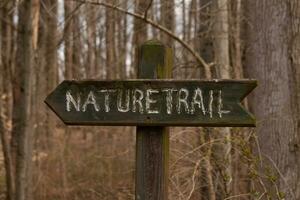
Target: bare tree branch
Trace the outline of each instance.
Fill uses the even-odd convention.
[[[152,5],[153,0],[150,0],[150,1],[144,13],[144,19],[147,19],[148,12]]]
[[[190,52],[197,61],[198,63],[203,65],[205,70],[205,75],[207,79],[211,79],[211,74],[210,67],[211,65],[207,63],[206,62],[190,45],[181,39],[168,29],[161,25],[148,18],[145,18],[144,15],[139,14],[131,12],[125,9],[124,9],[112,4],[100,1],[79,0],[78,0],[70,0],[68,1],[73,1],[90,4],[95,5],[97,5],[107,7],[112,9],[126,14],[133,17],[140,19],[154,27],[158,29],[172,38],[179,43],[186,49]]]

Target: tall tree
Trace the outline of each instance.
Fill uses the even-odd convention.
[[[106,28],[106,37],[105,35],[106,41],[106,66],[107,78],[112,79],[116,77],[115,74],[116,76],[116,53],[115,34],[116,22],[115,18],[116,14],[111,8],[106,8],[106,12],[105,16],[106,16],[105,22]],[[112,2],[115,3],[115,1]]]
[[[16,200],[23,200],[28,199],[29,195],[31,178],[30,176],[31,166],[31,147],[30,147],[32,136],[31,117],[30,119],[31,111],[30,99],[31,95],[31,77],[33,61],[33,1],[30,0],[26,1],[22,1],[19,5],[18,28],[16,60],[16,66],[13,83],[13,128],[12,132],[16,142],[16,152],[15,156],[16,164],[16,175],[15,179],[16,189]]]
[[[118,61],[117,64],[118,77],[116,78],[124,79],[126,74],[126,69],[127,49],[127,40],[128,42],[127,33],[127,15],[120,12],[117,12],[116,15],[116,26],[117,32],[116,30],[117,36],[117,50],[116,52],[117,56],[115,57],[119,58],[115,61]],[[124,7],[127,7],[127,1],[124,2]]]
[[[165,27],[172,32],[174,32],[174,18],[175,20],[174,13],[175,6],[174,4],[174,0],[161,0],[161,24]],[[161,38],[164,43],[169,46],[172,46],[172,38],[164,34]]]
[[[223,79],[230,79],[231,75],[229,47],[229,17],[228,0],[217,0],[213,2],[214,7],[215,11],[215,15],[213,25],[213,33],[214,37],[213,43],[217,77]],[[224,166],[224,172],[226,177],[226,182],[224,186],[225,197],[222,198],[228,197],[232,190],[231,185],[232,180],[231,157],[231,132],[230,128],[225,128],[221,129],[220,128],[221,136],[225,138],[225,144],[221,148],[217,148],[216,152],[219,164],[222,163],[226,163]]]
[[[72,32],[71,37],[72,35],[71,41],[72,47],[70,52],[72,57],[72,66],[71,64],[72,70],[72,74],[73,78],[78,79],[83,78],[83,70],[84,72],[82,65],[82,53],[83,48],[82,35],[80,30],[82,30],[81,21],[81,9],[82,3],[72,2],[70,2],[74,4],[71,11],[72,12],[68,14],[72,21]]]
[[[194,31],[198,31],[197,32],[195,40],[196,48],[199,54],[204,58],[207,63],[212,63],[214,58],[212,34],[211,33],[210,27],[212,23],[212,16],[214,16],[209,13],[212,13],[212,9],[211,0],[200,0],[197,3],[199,8],[198,13],[197,19],[194,20],[199,22],[196,23],[197,29]],[[205,183],[200,183],[202,187],[202,195],[207,198],[211,200],[216,200],[216,182],[213,177],[214,171],[212,160],[212,149],[213,145],[210,144],[213,139],[211,132],[214,131],[210,128],[204,128],[200,134],[199,138],[201,138],[201,142],[202,144],[206,142],[208,143],[206,152],[203,152],[207,155],[204,161],[204,167],[205,172],[203,174],[206,176]],[[212,79],[212,77],[206,77],[205,72],[203,67],[199,66],[200,70],[200,78]]]
[[[88,44],[86,68],[87,72],[87,78],[95,78],[96,72],[96,67],[95,63],[96,57],[96,41],[97,37],[96,32],[96,10],[93,6],[89,5],[88,5],[85,7],[87,15],[86,13],[87,33],[87,46]]]
[[[43,8],[46,10],[44,11],[45,17],[45,34],[46,32],[45,39],[45,63],[46,75],[45,73],[46,79],[45,79],[47,87],[47,92],[51,92],[55,87],[58,81],[58,77],[57,54],[57,0],[46,0],[44,1],[45,5]],[[51,146],[51,141],[50,137],[52,137],[53,128],[55,128],[55,120],[54,120],[52,112],[48,109],[46,113],[47,131],[47,140],[49,145]]]
[[[0,19],[0,25],[1,29],[0,34],[1,37],[0,42],[0,95],[0,136],[2,149],[4,160],[5,175],[6,187],[6,196],[7,200],[14,200],[14,190],[15,186],[14,175],[15,173],[12,160],[11,154],[11,150],[9,136],[9,132],[7,129],[7,123],[10,116],[9,108],[10,106],[9,100],[10,86],[11,86],[10,81],[9,71],[12,70],[13,44],[14,44],[13,39],[14,35],[13,28],[11,25],[12,20],[12,14],[9,14],[9,12],[13,7],[13,2],[8,1],[0,5],[0,15],[1,19],[6,19],[5,21]]]
[[[214,43],[215,61],[217,69],[217,75],[219,78],[228,79],[231,77],[230,61],[229,50],[229,27],[228,4],[228,0],[216,0],[215,2],[214,0],[215,15],[213,33],[214,31]]]
[[[1,20],[0,33],[1,37],[0,39],[1,47],[1,51],[2,51],[0,56],[3,67],[2,73],[5,78],[6,82],[4,89],[3,87],[3,92],[8,95],[11,91],[11,81],[12,77],[11,77],[15,62],[14,57],[15,59],[16,33],[16,29],[13,22],[14,20],[14,14],[13,10],[15,9],[14,1],[12,0],[10,1],[2,1],[0,4],[0,14]],[[8,105],[6,105],[5,113],[10,119],[11,115],[11,111],[9,108],[9,98],[5,98],[5,99],[4,103]]]
[[[73,51],[72,44],[72,32],[73,20],[71,15],[72,13],[73,2],[69,1],[64,1],[64,21],[64,43],[65,49],[64,47],[65,66],[65,78],[67,79],[71,79],[73,78],[72,63],[73,63],[72,56],[72,49]]]
[[[299,149],[300,143],[299,108],[300,104],[299,93],[299,65],[300,49],[299,23],[300,3],[296,0],[277,1],[261,0],[247,0],[247,17],[249,25],[247,31],[247,47],[246,58],[247,72],[249,77],[258,79],[259,85],[250,101],[250,105],[254,112],[258,120],[257,129],[261,155],[265,161],[263,166],[261,166],[261,173],[267,173],[269,178],[268,182],[274,183],[269,186],[270,196],[280,196],[281,198],[295,200],[300,198],[300,162]],[[275,183],[278,191],[271,190]],[[270,167],[274,169],[270,175]]]
[[[134,18],[133,42],[134,54],[133,59],[134,59],[132,71],[132,75],[135,77],[136,76],[136,72],[135,69],[137,65],[138,48],[137,47],[143,43],[147,38],[147,25],[144,21],[140,19]],[[152,0],[134,0],[135,4],[135,12],[142,15],[149,11],[149,7],[147,6],[152,5],[149,3],[152,3]]]
[[[244,19],[244,13],[242,13],[242,9],[243,9],[242,5],[242,0],[239,0],[235,1],[230,1],[231,8],[230,17],[230,24],[231,30],[232,40],[230,40],[231,44],[231,49],[232,53],[231,53],[234,76],[234,78],[241,79],[243,76],[242,55],[243,47],[244,47],[243,42],[241,36],[242,27],[241,26]]]
[[[251,180],[249,178],[250,163],[241,163],[240,161],[245,155],[240,153],[244,149],[250,147],[251,143],[251,137],[248,136],[253,136],[252,130],[247,128],[233,128],[232,131],[232,137],[233,139],[231,156],[232,154],[232,187],[231,196],[234,196],[242,194],[248,193],[250,189]],[[243,22],[245,18],[243,11],[244,5],[242,0],[238,0],[234,1],[228,1],[229,17],[229,31],[230,53],[230,59],[232,67],[231,74],[234,79],[240,79],[244,77],[243,75],[242,54],[245,45],[243,40],[245,30],[244,29]],[[243,103],[246,108],[248,105],[246,99]],[[235,142],[238,138],[239,142]]]

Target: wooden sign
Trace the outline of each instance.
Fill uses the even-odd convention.
[[[64,81],[47,97],[45,101],[56,114],[61,118],[63,122],[69,125],[123,125],[146,126],[251,126],[255,126],[255,120],[253,116],[242,107],[241,102],[245,96],[253,90],[257,84],[255,80],[214,80],[210,81],[190,80],[186,81],[138,79],[139,80],[113,81]]]
[[[135,200],[168,200],[168,194],[169,133],[167,126],[255,126],[255,118],[242,107],[241,102],[245,96],[253,90],[258,83],[254,80],[218,80],[206,81],[194,80],[182,81],[163,79],[172,77],[172,50],[156,40],[150,40],[140,46],[138,52],[137,74],[138,80],[114,81],[64,81],[44,100],[52,110],[68,125],[132,125],[137,126],[136,131],[136,189]]]

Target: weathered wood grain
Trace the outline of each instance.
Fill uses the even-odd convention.
[[[55,113],[68,125],[111,125],[156,126],[255,126],[255,120],[253,116],[242,107],[240,103],[244,97],[256,87],[257,83],[253,80],[214,80],[210,81],[190,80],[186,81],[162,80],[141,79],[139,80],[115,81],[94,81],[90,80],[84,81],[64,81],[47,97],[46,102]],[[70,102],[68,103],[66,94],[69,92],[76,103],[79,97],[80,101],[79,110],[76,110],[76,104]],[[105,107],[105,92],[102,90],[113,90],[114,92],[109,93],[109,112]],[[133,98],[139,98],[140,93],[133,94],[137,90],[143,93],[143,98],[140,105],[138,102],[133,105]],[[122,107],[128,108],[128,112],[118,111],[118,96],[122,96],[121,103]],[[189,93],[186,100],[187,106],[184,101],[178,102],[179,94],[182,99],[185,95],[184,90]],[[201,90],[201,97],[198,95],[195,103],[193,98],[197,89]],[[91,103],[90,92],[92,92],[95,98],[95,103]],[[129,92],[129,98],[128,107],[124,106],[126,102],[127,92]],[[152,91],[149,96],[148,101],[149,108],[147,111],[147,92]],[[202,97],[203,105],[196,104]],[[224,112],[220,118],[219,111],[229,111],[228,113]],[[168,98],[172,97],[172,103],[168,104]],[[69,104],[70,110],[66,110]],[[94,104],[100,109],[97,110]],[[169,88],[169,96],[167,91]],[[168,105],[172,107],[168,109]],[[174,90],[171,94],[171,89]],[[220,106],[220,99],[222,105]]]
[[[136,133],[136,196],[136,200],[168,200],[168,191],[169,145],[169,131],[167,127],[157,126],[150,127],[144,126],[137,126]],[[155,41],[148,41],[139,48],[138,78],[154,78],[152,79],[170,78],[172,70],[172,53],[171,49],[166,47],[160,43]]]

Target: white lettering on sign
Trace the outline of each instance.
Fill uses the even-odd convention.
[[[70,91],[67,91],[66,94],[66,109],[69,113],[71,110],[71,102],[75,108],[76,111],[80,111],[80,102],[81,100],[79,95],[77,95],[77,101],[75,100],[73,96],[72,96]]]
[[[223,94],[221,90],[207,90],[204,92],[200,87],[192,89],[182,88],[166,88],[156,89],[152,88],[142,89],[135,88],[131,89],[103,89],[96,91],[91,90],[86,93],[80,92],[76,92],[72,93],[70,89],[66,91],[66,111],[70,112],[74,111],[81,112],[93,111],[100,112],[100,107],[105,109],[101,109],[101,112],[118,112],[125,113],[129,112],[143,114],[163,114],[163,112],[169,115],[174,114],[182,115],[183,114],[208,116],[210,118],[217,117],[222,118],[224,114],[228,114],[232,111],[224,108]],[[174,109],[176,113],[173,113]]]
[[[105,96],[104,103],[105,108],[105,112],[109,112],[110,110],[110,93],[117,91],[115,90],[100,90],[100,92],[104,93]]]
[[[143,106],[142,101],[144,97],[144,95],[143,91],[138,89],[134,89],[133,92],[132,108],[132,112],[136,112],[137,110],[137,104],[138,106],[139,113],[141,113],[141,115],[144,111],[143,110]]]
[[[187,99],[189,95],[189,91],[187,89],[183,88],[181,88],[178,92],[177,110],[178,114],[182,113],[181,112],[181,108],[182,104],[184,107],[184,111],[187,113],[189,113],[189,108],[188,101]]]
[[[150,114],[158,114],[159,112],[160,111],[151,109],[151,104],[154,104],[158,101],[151,98],[152,94],[156,94],[160,92],[157,90],[151,89],[147,89],[146,94],[146,112]]]
[[[206,114],[205,105],[204,107],[204,102],[202,92],[203,91],[199,88],[197,88],[194,92],[194,94],[192,98],[191,107],[191,114],[194,114],[195,112],[195,105],[197,105],[200,110],[201,108],[201,110],[204,116]]]
[[[218,92],[218,113],[220,118],[222,118],[222,114],[227,114],[231,112],[228,110],[222,110],[223,108],[222,92],[220,89]]]
[[[167,114],[172,114],[173,104],[173,97],[172,93],[178,91],[174,89],[163,89],[162,92],[166,92],[166,100]]]
[[[209,90],[209,110],[208,110],[210,118],[214,117],[213,116],[213,90]]]
[[[129,105],[130,99],[130,90],[126,90],[125,99],[124,103],[123,100],[123,90],[118,90],[117,104],[117,108],[119,112],[128,112],[130,109]]]
[[[86,100],[82,107],[82,111],[85,112],[87,110],[87,106],[91,104],[92,105],[94,106],[95,111],[99,112],[97,111],[99,111],[99,107],[96,101],[96,99],[94,93],[91,91],[90,91]]]

